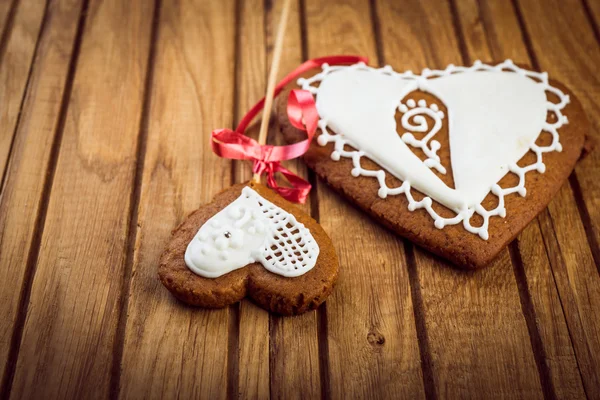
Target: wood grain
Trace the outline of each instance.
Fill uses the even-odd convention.
[[[441,397],[489,397],[493,392],[511,397],[542,397],[542,391],[525,321],[521,308],[518,289],[512,270],[511,260],[506,250],[502,252],[498,259],[482,271],[472,272],[458,271],[442,260],[415,247],[415,260],[419,291],[422,297],[424,320],[430,347],[436,393]],[[442,68],[451,63],[460,64],[464,62],[459,43],[456,37],[451,12],[448,6],[432,1],[414,2],[396,6],[386,2],[378,2],[385,61],[400,70],[419,71],[425,67]]]
[[[7,27],[11,30],[6,33],[4,48],[0,50],[0,99],[2,99],[2,106],[0,110],[0,162],[0,178],[4,175],[10,150],[13,142],[13,138],[25,91],[27,81],[44,15],[45,5],[45,0],[22,0],[17,6],[12,24]]]
[[[321,306],[319,310],[301,315],[293,318],[289,318],[271,315],[270,320],[271,343],[270,350],[271,380],[271,397],[276,398],[290,399],[299,398],[318,398],[323,390],[320,373],[318,331],[318,318],[326,306]],[[299,0],[292,3],[284,44],[279,73],[280,80],[302,62],[302,53]],[[265,2],[267,6],[265,11],[266,25],[265,41],[267,50],[267,63],[271,62],[276,27],[283,5],[281,1]],[[286,162],[284,166],[308,180],[307,168],[301,159]],[[269,143],[278,144],[285,144],[274,117],[273,122],[269,136]],[[306,203],[302,206],[305,212],[311,212],[311,203],[316,200],[313,190]],[[318,215],[312,214],[313,218],[318,219]],[[284,97],[278,101],[287,101]]]
[[[379,226],[332,192],[327,186],[319,182],[317,191],[320,222],[332,238],[340,259],[340,276],[338,286],[326,304],[326,322],[329,353],[329,376],[323,379],[328,382],[330,395],[335,398],[343,397],[344,393],[351,393],[357,397],[368,397],[372,392],[384,397],[424,397],[423,382],[410,287],[402,241]],[[308,56],[313,57],[334,54],[358,54],[368,56],[373,64],[378,64],[368,2],[358,0],[349,2],[337,1],[325,2],[307,1],[305,6]]]
[[[18,0],[7,0],[0,2],[0,39],[4,45],[5,41],[10,34],[11,26],[18,3]],[[3,47],[0,47],[0,52],[3,51]]]
[[[49,8],[45,30],[42,34],[23,107],[21,119],[17,129],[6,178],[5,186],[0,202],[0,266],[0,280],[2,287],[0,294],[0,320],[4,321],[0,329],[0,355],[2,376],[9,380],[7,367],[12,336],[20,333],[14,331],[20,318],[19,311],[26,297],[27,278],[32,266],[27,261],[31,251],[35,252],[36,231],[42,208],[49,173],[52,168],[51,156],[55,141],[55,135],[60,119],[60,110],[64,107],[63,98],[66,82],[73,77],[68,75],[81,8],[80,0],[63,0],[52,3]]]
[[[535,352],[542,381],[546,394],[560,398],[585,398],[585,393],[564,315],[560,298],[552,273],[552,269],[545,248],[538,222],[534,220],[519,237],[513,255],[516,279],[520,286],[521,301],[528,324],[533,347]],[[517,16],[511,3],[503,1],[460,1],[456,2],[459,25],[470,62],[476,59],[500,61],[509,58],[518,64],[531,65],[531,61],[524,43]]]
[[[239,398],[263,398],[270,395],[274,398],[313,398],[320,395],[317,319],[317,313],[313,312],[292,318],[273,316],[244,299],[239,308]],[[264,93],[267,72],[266,67],[270,63],[276,25],[281,15],[282,2],[241,2],[239,32],[238,94],[237,99],[238,120]],[[293,2],[284,41],[283,53],[279,73],[279,79],[301,63],[301,53],[298,3]],[[236,162],[236,182],[251,179],[251,162]],[[276,125],[271,123],[268,144],[283,144]],[[286,163],[286,167],[306,177],[306,167],[299,160]],[[258,121],[248,132],[249,136],[256,138],[258,133]],[[305,211],[310,212],[310,199],[303,207]]]
[[[129,202],[135,167],[135,154],[139,125],[152,12],[146,12],[141,2],[93,1],[88,9],[86,29],[67,115],[44,227],[11,394],[12,398],[32,398],[44,387],[44,396],[55,398],[99,398],[108,396],[124,266]]]
[[[256,0],[239,2],[237,42],[236,85],[236,124],[242,117],[260,98],[264,97],[266,86],[267,63],[265,31],[265,18],[264,1]],[[239,335],[238,339],[239,353],[238,357],[239,373],[239,398],[247,398],[251,399],[268,398],[270,394],[269,348],[270,344],[269,329],[269,313],[253,304],[250,300],[245,299],[237,305],[232,306],[239,315]],[[234,161],[234,183],[252,180],[252,163],[248,161]],[[257,119],[247,134],[256,140],[258,136],[258,125],[261,119]]]
[[[252,177],[250,163],[221,160],[211,153],[207,140],[212,128],[231,127],[264,92],[276,27],[282,8],[282,1],[155,0],[131,0],[0,0],[0,315],[0,368],[3,375],[0,398],[105,398],[338,398],[343,397],[600,398],[600,195],[598,150],[584,159],[550,205],[488,269],[463,273],[382,229],[318,181],[305,208],[322,221],[341,258],[340,281],[330,299],[318,311],[293,318],[272,316],[246,300],[225,310],[199,310],[178,303],[156,279],[157,260],[174,226],[221,189]],[[369,55],[372,65],[388,63],[400,70],[510,58],[546,71],[572,88],[583,104],[592,125],[591,134],[600,141],[600,82],[595,66],[600,64],[600,4],[591,0],[436,0],[394,2],[383,0],[298,0],[293,6],[286,33],[280,78],[306,58],[339,53]],[[300,160],[284,164],[301,175],[314,179]],[[277,126],[271,124],[268,143],[283,144]],[[248,133],[256,137],[258,126]]]
[[[558,245],[561,257],[553,261],[553,269],[561,297],[574,300],[574,304],[563,302],[567,323],[578,339],[573,341],[581,370],[587,395],[593,397],[600,397],[600,372],[597,367],[600,363],[600,276],[598,267],[597,248],[600,236],[600,185],[595,177],[600,173],[600,154],[595,150],[576,167],[576,177],[571,179],[572,187],[581,193],[575,193],[567,186],[563,187],[549,207],[551,222],[557,242],[545,237],[546,245]],[[548,1],[542,5],[532,1],[519,1],[518,6],[521,13],[534,56],[540,69],[544,70],[570,87],[581,101],[592,126],[590,134],[599,140],[600,118],[600,81],[597,74],[593,72],[593,65],[600,63],[600,46],[581,3],[577,1]],[[555,12],[556,7],[560,7],[561,12]]]
[[[187,306],[175,300],[156,278],[159,257],[170,236],[170,232],[191,212],[208,201],[219,191],[231,185],[231,161],[215,157],[210,150],[209,141],[211,129],[231,126],[233,117],[234,52],[235,10],[233,1],[205,1],[183,0],[178,2],[164,1],[161,5],[147,129],[147,146],[144,157],[127,322],[124,343],[120,395],[124,398],[225,398],[227,391],[229,310],[204,310]]]

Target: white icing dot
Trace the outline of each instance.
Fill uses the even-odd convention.
[[[327,145],[328,141],[327,137],[323,134],[318,136],[317,141],[319,145],[323,146]]]
[[[209,233],[208,235],[207,231],[203,230],[204,231],[199,232],[198,236],[198,240],[203,241],[207,240],[209,237]]]
[[[408,107],[404,104],[400,104],[400,106],[398,108],[400,112],[405,113],[408,111]]]
[[[235,249],[238,249],[242,247],[243,245],[243,234],[242,232],[238,232],[231,238],[230,243],[231,247]]]
[[[261,234],[265,231],[265,227],[263,223],[259,221],[257,221],[255,225],[256,231],[260,234]]]
[[[222,250],[226,249],[228,246],[228,239],[223,236],[219,237],[215,240],[215,245],[217,249]]]
[[[231,207],[229,211],[229,216],[234,219],[238,219],[242,217],[242,210],[238,207]]]
[[[441,219],[436,219],[434,223],[435,227],[438,229],[443,229],[445,225],[443,220]]]
[[[520,187],[518,190],[518,194],[523,197],[525,197],[527,191],[525,187]]]
[[[562,145],[561,143],[557,143],[555,147],[557,152],[562,152]]]
[[[434,103],[433,103],[428,107],[434,111],[438,111],[439,109],[438,105]]]
[[[387,194],[387,189],[383,187],[380,187],[378,191],[378,196],[383,199],[385,199],[386,198],[388,193]]]
[[[432,140],[431,143],[431,149],[435,151],[440,149],[441,148],[441,144],[436,140]]]
[[[413,134],[407,132],[402,135],[402,140],[406,143],[411,143],[415,141]]]
[[[418,105],[421,107],[425,107],[426,105],[426,101],[423,99],[422,99],[418,101]]]
[[[541,163],[540,162],[537,166],[537,171],[540,173],[545,173],[546,169],[546,168],[545,164]]]
[[[480,229],[478,235],[484,240],[488,240],[489,236],[487,230]]]
[[[500,217],[505,218],[506,216],[506,208],[502,207],[504,208],[499,209],[498,214]]]
[[[331,159],[335,161],[339,161],[340,159],[340,153],[337,151],[333,151],[331,155]]]
[[[353,168],[351,172],[351,174],[355,177],[361,176],[360,175],[360,169],[358,168]]]
[[[409,106],[408,107],[414,108],[416,105],[416,103],[414,99],[410,99],[405,103]]]

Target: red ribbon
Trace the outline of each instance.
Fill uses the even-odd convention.
[[[259,145],[257,141],[244,135],[246,128],[254,118],[264,107],[264,98],[254,105],[241,120],[235,131],[228,129],[218,129],[213,131],[211,137],[211,146],[214,153],[221,157],[244,160],[254,160],[253,172],[260,174],[266,173],[268,186],[288,200],[293,202],[304,203],[311,188],[310,183],[283,167],[280,162],[296,158],[302,155],[308,150],[310,143],[316,132],[319,117],[316,108],[314,99],[310,91],[300,90],[292,90],[288,98],[287,107],[287,112],[290,123],[295,127],[307,132],[307,139],[297,143],[283,146]],[[311,59],[303,63],[281,80],[276,86],[274,96],[279,95],[285,86],[291,81],[308,70],[320,67],[324,64],[354,64],[360,62],[368,62],[366,57],[343,55]],[[288,181],[292,187],[278,186],[274,176],[279,171]]]

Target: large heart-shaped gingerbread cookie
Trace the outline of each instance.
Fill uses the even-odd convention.
[[[247,296],[264,308],[276,313],[287,315],[300,313],[317,308],[331,292],[338,276],[338,260],[330,239],[318,223],[304,212],[264,186],[253,182],[233,186],[216,195],[212,202],[195,211],[175,231],[161,258],[158,272],[159,278],[175,297],[188,304],[209,308],[220,308],[239,301]]]
[[[304,157],[309,167],[332,186],[379,221],[399,234],[461,266],[480,267],[487,264],[546,206],[568,176],[580,156],[589,125],[579,103],[562,84],[548,79],[548,75],[521,68],[508,61],[491,66],[477,61],[472,67],[450,67],[439,71],[425,70],[419,75],[410,72],[398,73],[387,67],[376,69],[360,64],[349,66],[324,66],[322,73],[297,82],[316,96],[320,133]],[[277,111],[282,132],[288,141],[299,141],[304,136],[287,121],[285,104],[279,103]]]

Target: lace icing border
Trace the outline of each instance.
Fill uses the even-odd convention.
[[[411,212],[423,207],[434,220],[434,226],[439,229],[462,222],[465,229],[470,233],[477,234],[486,241],[489,237],[488,229],[490,218],[495,216],[506,217],[504,197],[517,192],[522,197],[526,196],[525,176],[529,171],[545,172],[546,167],[543,161],[543,153],[563,150],[559,140],[558,129],[569,122],[567,117],[562,114],[562,109],[570,102],[570,98],[559,89],[550,85],[546,71],[540,73],[523,69],[515,65],[510,59],[496,65],[487,65],[478,60],[470,67],[463,67],[450,64],[443,70],[424,69],[420,75],[407,71],[400,73],[396,72],[388,65],[381,68],[370,67],[361,62],[350,66],[331,66],[323,63],[321,72],[309,78],[300,78],[297,82],[302,89],[310,91],[314,96],[318,95],[318,88],[312,85],[321,81],[330,73],[343,69],[370,70],[386,75],[397,76],[402,79],[415,80],[420,88],[427,79],[459,73],[478,71],[500,71],[516,73],[529,78],[544,86],[544,91],[552,93],[558,97],[559,103],[553,103],[547,99],[546,105],[547,111],[555,114],[556,122],[552,123],[545,121],[542,130],[528,149],[536,154],[536,162],[524,167],[517,166],[518,161],[507,166],[508,170],[519,177],[519,183],[514,187],[503,188],[496,182],[489,191],[498,197],[498,204],[493,210],[486,210],[481,204],[452,210],[456,215],[451,218],[442,217],[433,208],[433,201],[428,195],[419,201],[415,200],[410,192],[411,184],[407,179],[397,188],[388,187],[385,181],[386,170],[367,170],[361,167],[361,157],[372,158],[360,150],[346,151],[343,146],[348,145],[358,149],[356,144],[339,134],[332,134],[327,129],[327,120],[319,119],[318,126],[322,133],[318,136],[317,141],[322,147],[334,142],[334,150],[331,155],[332,160],[338,161],[342,157],[352,159],[353,167],[351,173],[354,177],[363,176],[377,178],[379,185],[378,195],[382,198],[392,195],[404,194],[409,202],[408,208]],[[547,146],[540,146],[535,143],[543,131],[552,135],[552,143]],[[476,213],[484,219],[482,225],[478,227],[471,224],[470,219]]]

